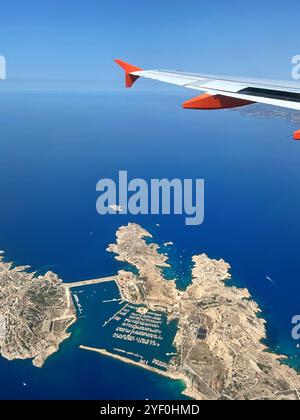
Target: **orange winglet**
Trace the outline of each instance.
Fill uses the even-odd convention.
[[[126,88],[130,88],[134,84],[137,79],[139,79],[139,76],[131,74],[132,72],[141,71],[142,71],[142,69],[138,67],[134,66],[130,64],[117,59],[113,60],[125,71],[125,82]]]
[[[300,130],[299,130],[295,132],[294,135],[294,140],[295,140],[299,141],[300,139]]]
[[[200,96],[193,98],[183,103],[183,108],[188,109],[200,109],[204,110],[223,109],[246,106],[254,103],[254,102],[237,98],[233,98],[221,95],[215,95],[205,94]]]

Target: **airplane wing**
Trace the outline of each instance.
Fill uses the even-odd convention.
[[[188,109],[225,109],[244,106],[256,103],[261,103],[300,111],[300,84],[296,82],[292,82],[258,79],[251,79],[235,77],[192,73],[170,70],[143,70],[120,60],[114,60],[125,72],[125,77],[126,87],[131,87],[137,79],[141,77],[172,84],[205,93],[189,100],[183,103],[183,108]],[[294,133],[294,140],[300,140],[300,129]]]

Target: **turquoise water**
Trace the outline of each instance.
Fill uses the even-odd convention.
[[[175,245],[167,248],[173,267],[167,271],[168,278],[177,277],[179,287],[184,288],[189,282],[192,254],[206,252],[211,258],[223,258],[231,264],[234,281],[246,286],[260,304],[268,321],[268,343],[271,347],[289,355],[294,366],[300,368],[299,351],[291,337],[291,317],[299,312],[300,276],[299,249],[300,227],[299,169],[300,155],[299,144],[287,137],[296,128],[288,122],[256,119],[225,111],[217,113],[184,111],[178,106],[185,98],[177,96],[143,94],[137,91],[95,95],[85,94],[2,94],[0,98],[1,153],[0,158],[0,249],[4,249],[8,258],[19,264],[28,264],[42,272],[48,269],[55,271],[67,282],[113,274],[124,265],[115,261],[112,255],[106,252],[107,245],[114,241],[114,233],[119,226],[133,220],[149,230],[160,244],[172,240]],[[29,361],[8,362],[0,358],[0,398],[179,398],[184,385],[119,362],[77,349],[79,344],[92,344],[96,336],[94,331],[101,328],[100,323],[86,327],[81,321],[72,327],[72,337],[62,345],[61,351],[50,358],[42,370],[34,369]],[[130,178],[204,178],[206,182],[205,223],[197,227],[185,227],[184,216],[99,216],[96,212],[96,183],[102,177],[117,179],[118,170],[127,170]],[[97,347],[102,343],[101,335],[97,336]],[[266,276],[272,277],[275,285],[266,280]]]

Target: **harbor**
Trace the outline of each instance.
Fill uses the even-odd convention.
[[[84,326],[85,331],[94,331],[84,343],[87,348],[105,349],[108,353],[128,359],[137,364],[153,368],[162,372],[166,372],[170,361],[176,354],[172,345],[176,329],[175,324],[169,324],[165,313],[151,310],[145,306],[133,304],[123,300],[121,296],[116,277],[106,277],[99,279],[83,281],[71,284],[73,300]],[[89,339],[93,335],[93,340]]]

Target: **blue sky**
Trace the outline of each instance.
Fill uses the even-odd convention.
[[[11,0],[1,4],[0,25],[0,53],[6,57],[8,75],[10,79],[52,80],[71,81],[99,81],[106,82],[122,78],[112,62],[113,58],[120,58],[145,68],[169,68],[193,71],[238,75],[289,79],[291,70],[291,57],[296,54],[300,54],[299,27],[300,4],[298,0],[207,1],[195,0],[164,0],[160,1],[132,0],[80,0]]]

